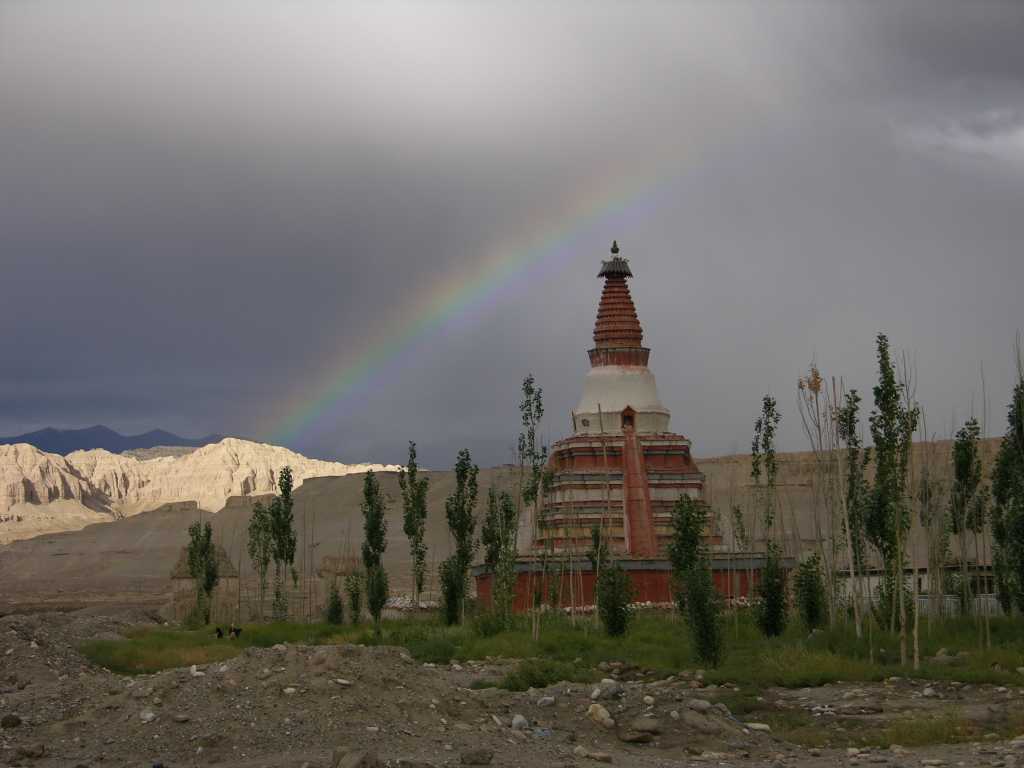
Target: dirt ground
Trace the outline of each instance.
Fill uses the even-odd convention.
[[[95,609],[15,615],[0,620],[0,765],[45,766],[284,766],[324,768],[382,765],[416,767],[455,765],[533,766],[586,766],[606,762],[627,766],[868,766],[986,766],[1012,768],[1024,754],[1024,744],[998,737],[1017,716],[1024,690],[896,680],[876,685],[836,685],[800,690],[736,691],[730,687],[704,688],[696,672],[660,680],[642,671],[614,665],[601,670],[608,679],[597,685],[564,683],[525,693],[470,688],[474,681],[498,679],[512,661],[484,660],[441,666],[418,664],[403,649],[346,645],[313,647],[292,645],[250,650],[227,662],[131,678],[92,666],[75,648],[92,637],[117,637],[126,627],[160,620],[145,609]],[[802,737],[882,729],[897,719],[910,723],[949,713],[993,729],[980,742],[913,749],[812,748],[788,742],[777,732],[751,727],[751,717],[763,713],[791,722]],[[735,716],[725,704],[748,696],[745,717]]]

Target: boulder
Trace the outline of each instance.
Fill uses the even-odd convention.
[[[686,706],[690,709],[702,713],[706,713],[714,707],[711,702],[707,700],[695,698],[691,698],[686,701]]]

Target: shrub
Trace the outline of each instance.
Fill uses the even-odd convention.
[[[487,611],[478,614],[473,618],[472,628],[475,634],[483,638],[493,637],[496,636],[506,629],[506,622],[504,616],[494,611]]]
[[[361,617],[362,605],[363,578],[361,573],[354,572],[347,575],[345,579],[345,588],[349,602],[350,621],[354,624],[359,624]]]
[[[809,631],[824,625],[826,611],[825,604],[825,589],[822,576],[820,555],[814,553],[799,564],[795,578],[795,594],[799,613],[804,624]]]
[[[607,564],[600,574],[597,587],[599,615],[608,636],[620,636],[625,634],[632,615],[630,604],[633,596],[632,584],[627,574],[618,562]]]
[[[758,590],[760,601],[756,613],[756,621],[762,633],[768,637],[777,637],[785,631],[788,610],[786,588],[786,575],[781,564],[777,545],[772,541],[768,546],[761,582]]]
[[[421,662],[439,664],[447,664],[452,660],[457,651],[457,645],[451,640],[442,636],[436,636],[419,639],[412,639],[407,642],[408,651],[413,658]]]
[[[342,599],[336,583],[332,583],[325,613],[325,619],[329,625],[339,625],[343,623],[344,619],[344,612]]]

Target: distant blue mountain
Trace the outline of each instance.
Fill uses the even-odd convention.
[[[155,429],[142,434],[125,436],[105,426],[99,425],[90,428],[67,430],[48,428],[12,437],[0,437],[0,444],[28,443],[46,452],[65,455],[74,451],[101,448],[114,453],[120,453],[127,450],[149,448],[160,446],[174,446],[197,447],[221,441],[225,436],[214,434],[196,439],[184,438],[164,430]]]

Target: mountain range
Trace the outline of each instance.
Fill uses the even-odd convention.
[[[153,448],[159,446],[199,447],[221,441],[225,435],[213,434],[196,439],[185,438],[164,430],[156,429],[137,435],[123,435],[103,425],[97,425],[89,428],[63,430],[50,427],[16,436],[0,437],[0,444],[13,444],[24,443],[34,446],[43,452],[64,455],[79,450],[103,449],[112,453],[121,453],[128,450]]]

